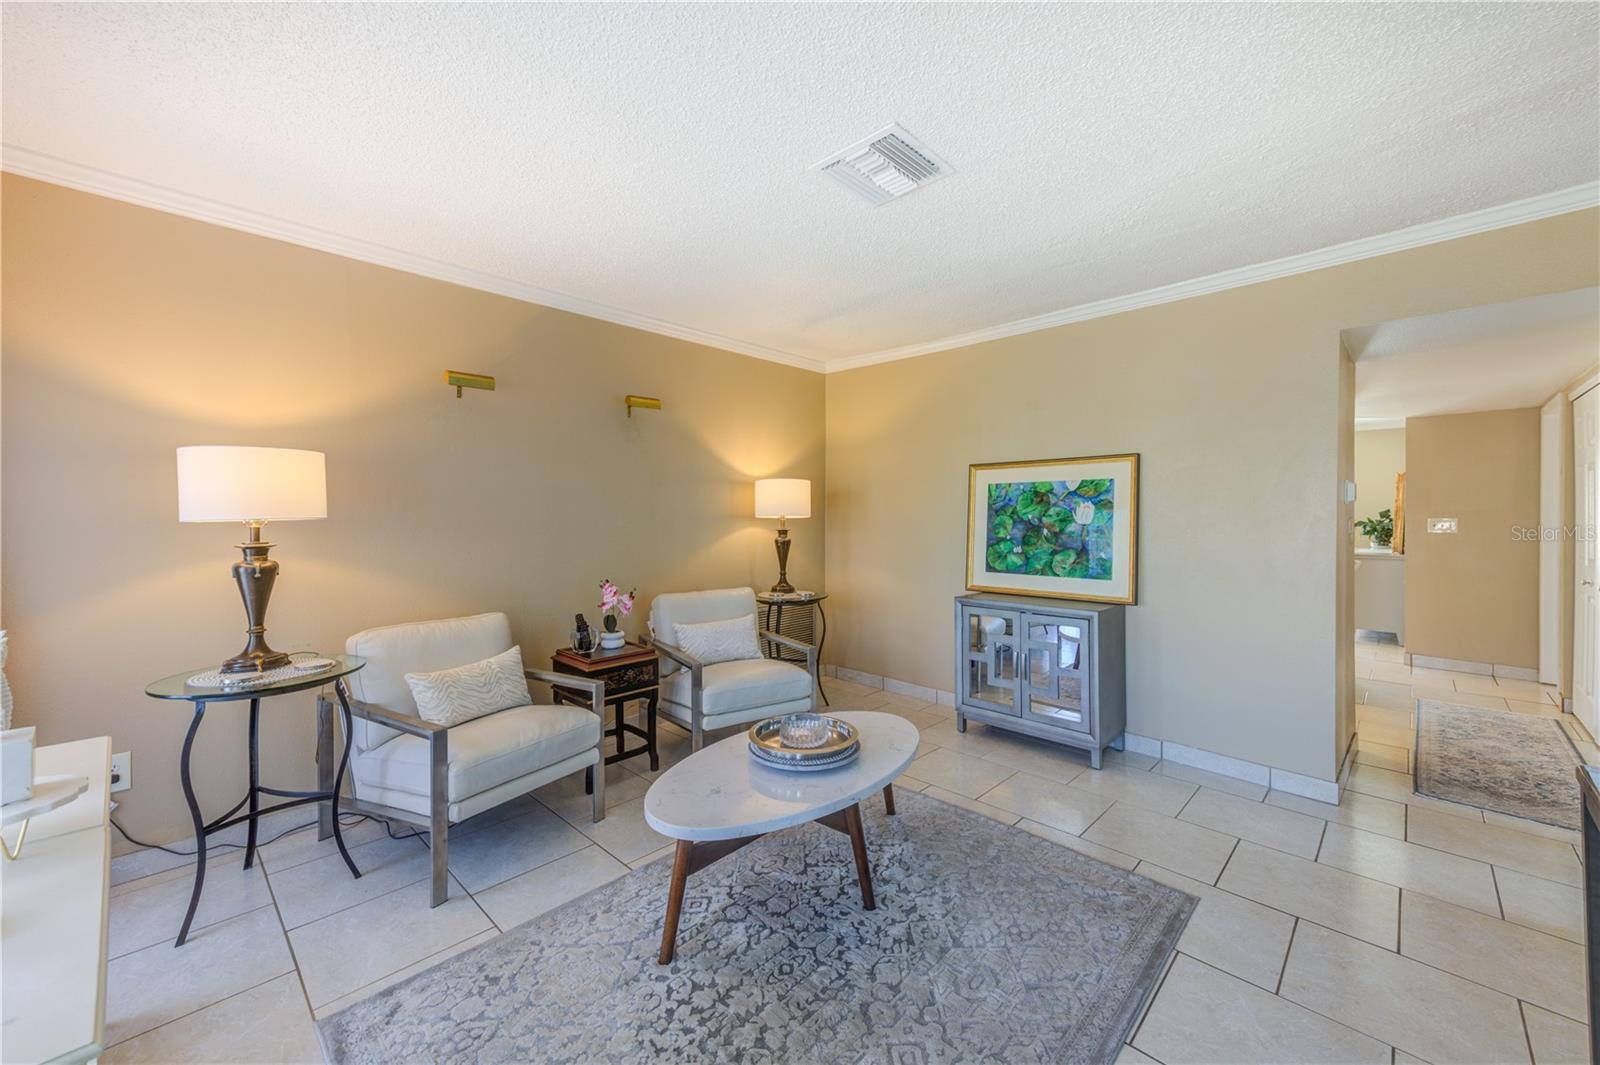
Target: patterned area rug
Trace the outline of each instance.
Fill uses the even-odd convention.
[[[1557,720],[1468,707],[1432,700],[1417,700],[1416,792],[1422,794],[1572,829],[1581,829],[1581,801],[1574,769],[1583,761]]]
[[[696,1062],[1111,1062],[1197,903],[1191,896],[916,792],[897,793],[898,816],[888,818],[876,797],[864,809],[878,909],[862,911],[847,837],[812,824],[770,836],[690,877],[674,963],[655,964],[671,862],[657,861],[319,1022],[329,1060],[339,1062],[683,1061]]]

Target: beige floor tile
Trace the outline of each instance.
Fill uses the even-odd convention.
[[[487,930],[432,954],[369,983],[347,994],[315,1008],[312,1015],[319,1020],[404,981],[413,975],[431,968],[457,955],[496,938],[503,933],[492,927]]]
[[[1342,825],[1330,825],[1317,861],[1412,891],[1422,892],[1499,918],[1500,911],[1493,873],[1485,863]]]
[[[990,741],[978,755],[984,759],[1017,770],[1063,783],[1070,782],[1090,770],[1087,752],[1060,745],[1019,736],[1004,738],[991,733]]]
[[[1383,706],[1369,705],[1356,705],[1356,715],[1358,729],[1369,724],[1378,724],[1401,730],[1412,730],[1414,726],[1414,717],[1411,709],[1397,709]]]
[[[352,876],[339,853],[268,873],[273,893],[286,928],[292,929],[428,877],[431,871],[430,853],[421,839],[410,837],[394,840],[386,837],[351,849],[351,857],[363,874],[359,879]]]
[[[1405,711],[1412,709],[1414,699],[1412,686],[1408,684],[1399,684],[1376,680],[1367,680],[1357,683],[1358,702],[1371,706],[1385,707]]]
[[[926,795],[982,815],[1007,825],[1015,825],[1021,817],[1015,813],[937,786],[930,784],[921,790]]]
[[[1183,1063],[1244,1063],[1321,1062],[1348,1065],[1355,1062],[1390,1063],[1389,1046],[1237,978],[1181,954],[1166,977],[1134,1039],[1134,1046],[1167,1065]]]
[[[1315,924],[1298,924],[1280,989],[1280,995],[1430,1062],[1526,1063],[1529,1059],[1517,1000],[1485,987]]]
[[[1395,645],[1380,645],[1375,650],[1373,657],[1377,662],[1407,662],[1405,649]]]
[[[287,973],[113,1047],[98,1058],[104,1065],[172,1065],[226,1062],[235,1065],[321,1065],[324,1059],[297,974]]]
[[[466,939],[493,928],[489,918],[453,880],[451,896],[442,906],[430,907],[431,885],[425,880],[289,931],[290,937],[309,1001],[314,1009]],[[404,935],[374,935],[374,929],[404,929]]]
[[[592,822],[592,797],[584,791],[584,774],[572,774],[537,790],[533,795],[538,802],[570,823]],[[624,763],[615,763],[607,767],[606,784],[606,801],[609,808],[641,797],[647,792],[651,782],[624,767]],[[643,769],[648,768],[648,758],[629,759]]]
[[[1411,685],[1425,682],[1438,683],[1440,677],[1445,677],[1444,683],[1449,684],[1449,675],[1443,671],[1421,668],[1415,669],[1403,663],[1381,662],[1374,661],[1367,679],[1400,684]]]
[[[107,957],[114,958],[148,946],[175,940],[190,902],[193,885],[193,865],[122,885],[112,893],[109,909]],[[192,928],[199,929],[273,903],[261,866],[244,871],[239,851],[229,851],[209,861],[201,899]]]
[[[1124,1044],[1114,1061],[1114,1065],[1161,1065],[1159,1063],[1130,1044]]]
[[[1473,822],[1425,808],[1413,807],[1408,818],[1407,839],[1416,843],[1575,886],[1581,885],[1581,867],[1570,845],[1501,826]]]
[[[1394,1065],[1431,1065],[1431,1063],[1426,1062],[1395,1047],[1394,1054]]]
[[[509,929],[627,873],[628,867],[597,846],[590,845],[474,894],[475,899],[500,929]]]
[[[1516,699],[1506,699],[1508,705],[1512,712],[1532,716],[1559,719],[1562,712],[1556,705],[1548,701],[1528,701]]]
[[[627,868],[632,869],[638,869],[673,855],[675,851],[675,845],[669,845],[628,863]]]
[[[1456,690],[1495,696],[1505,699],[1514,699],[1538,702],[1550,702],[1545,687],[1533,681],[1465,674],[1457,674],[1455,678]]]
[[[590,840],[553,812],[540,806],[528,812],[504,819],[479,831],[448,840],[448,862],[450,870],[469,892],[478,892],[590,845]]]
[[[1274,992],[1288,951],[1295,918],[1279,911],[1143,861],[1134,871],[1201,899],[1181,937],[1177,949],[1212,966]]]
[[[296,832],[291,833],[258,850],[259,863],[267,870],[275,872],[299,864],[338,853],[336,842],[331,836],[326,840],[317,840],[317,826],[311,826]],[[387,834],[384,822],[369,817],[341,827],[341,834],[347,848],[353,848],[383,837]],[[404,826],[396,824],[397,833],[404,831]],[[346,816],[340,819],[345,821],[350,819]]]
[[[908,775],[903,774],[893,782],[894,788],[898,790],[919,791],[925,790],[928,786],[927,782],[918,780]]]
[[[1151,771],[1162,759],[1137,752],[1112,748],[1104,750],[1102,764],[1103,768],[1114,768],[1137,771]]]
[[[958,732],[953,718],[932,727],[920,730],[921,738],[930,746],[928,752],[919,748],[919,756],[930,752],[934,746],[974,757],[979,757],[1005,743],[1005,734],[999,730],[971,721],[966,732]]]
[[[1276,806],[1250,800],[1202,787],[1184,808],[1179,819],[1306,858],[1315,858],[1326,821]]]
[[[1417,699],[1443,702],[1483,709],[1508,710],[1509,708],[1505,698],[1475,692],[1443,687],[1423,686],[1419,685],[1414,690],[1414,694]]]
[[[1368,765],[1357,764],[1352,769],[1346,781],[1346,789],[1401,803],[1409,802],[1413,797],[1413,781],[1410,774],[1391,771]]]
[[[1179,763],[1162,759],[1151,771],[1175,779],[1255,801],[1261,801],[1265,796],[1268,788],[1264,785]]]
[[[1531,1004],[1523,1003],[1523,1011],[1529,1041],[1536,1065],[1589,1065],[1590,1058],[1588,1025],[1561,1016]]]
[[[1581,843],[1581,834],[1576,830],[1513,816],[1486,809],[1483,813],[1483,818],[1486,823],[1516,830],[1569,844],[1577,848]]]
[[[1411,770],[1410,759],[1411,752],[1407,748],[1388,745],[1363,736],[1359,739],[1356,756],[1356,765],[1370,765],[1390,771],[1409,774]]]
[[[1403,894],[1401,912],[1401,953],[1410,957],[1574,1019],[1587,1016],[1584,949],[1579,944],[1406,890]]]
[[[673,842],[650,827],[644,817],[644,799],[640,798],[614,805],[608,802],[607,817],[599,823],[579,821],[574,827],[617,859],[625,863],[639,859]]]
[[[107,1046],[117,1044],[291,971],[296,967],[274,908],[264,907],[193,932],[183,947],[174,948],[170,940],[109,961],[106,976],[105,1033]]]
[[[1399,727],[1373,721],[1358,724],[1358,744],[1369,742],[1409,751],[1415,746],[1415,733],[1410,727]]]
[[[1258,902],[1348,934],[1390,950],[1395,949],[1398,926],[1399,890],[1394,886],[1244,841],[1239,845],[1218,882],[1219,887]]]
[[[1156,813],[1140,807],[1117,802],[1083,834],[1085,839],[1120,852],[1138,857],[1207,883],[1214,883],[1236,842],[1234,837]]]
[[[1582,889],[1529,875],[1513,869],[1496,867],[1494,871],[1505,920],[1581,944],[1585,942],[1583,898]]]
[[[1405,804],[1346,789],[1338,805],[1327,804],[1286,792],[1269,791],[1266,803],[1395,838],[1403,838],[1405,823]]]
[[[1197,785],[1144,770],[1132,769],[1103,763],[1102,770],[1088,772],[1074,780],[1070,786],[1090,792],[1108,800],[1139,807],[1174,818],[1197,790]]]
[[[943,789],[972,798],[977,798],[1014,774],[1014,769],[975,756],[946,749],[940,749],[916,759],[906,770],[916,778]]]
[[[1077,836],[1038,822],[1023,819],[1017,823],[1017,827],[1036,835],[1094,858],[1107,864],[1132,871],[1139,863],[1138,858],[1092,843]]]
[[[984,802],[1069,833],[1080,834],[1112,805],[1112,801],[1082,790],[1070,788],[1065,784],[1019,772],[977,797]]]

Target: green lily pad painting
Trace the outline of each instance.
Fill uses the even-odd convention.
[[[988,485],[986,567],[989,572],[1109,581],[1113,575],[1113,519],[1115,512],[1115,480],[1108,478],[1078,480],[995,483]]]

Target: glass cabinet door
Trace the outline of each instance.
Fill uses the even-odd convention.
[[[1003,611],[993,611],[975,607],[963,607],[962,649],[964,698],[975,705],[1010,714],[1018,714],[1018,689],[1022,655],[1020,648],[1020,615]]]
[[[1084,732],[1091,732],[1092,722],[1088,702],[1089,622],[1079,619],[1027,615],[1023,616],[1026,681],[1023,714],[1040,722]]]

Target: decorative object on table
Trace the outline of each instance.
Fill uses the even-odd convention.
[[[752,726],[747,733],[749,752],[758,763],[786,771],[818,771],[835,768],[853,761],[860,752],[861,745],[857,729],[844,720],[814,713],[801,713],[766,719]]]
[[[493,376],[450,370],[445,370],[444,375],[444,380],[446,384],[456,389],[456,398],[462,398],[464,388],[469,388],[492,391],[496,389],[496,381]]]
[[[630,394],[625,396],[625,404],[627,415],[631,420],[632,410],[637,409],[660,410],[663,402],[658,398]]]
[[[616,584],[607,579],[600,582],[601,598],[599,606],[603,613],[602,619],[603,631],[600,636],[600,647],[609,650],[617,650],[624,646],[626,639],[619,626],[619,618],[628,616],[632,611],[636,597],[636,589],[622,594]]]
[[[0,828],[21,825],[14,844],[0,842],[7,861],[19,858],[25,840],[30,819],[63,806],[85,792],[88,786],[88,778],[81,776],[43,776],[31,781],[31,793],[28,797],[9,802],[0,807]]]
[[[8,655],[8,632],[0,629],[0,731],[12,729],[13,707],[13,699],[12,692],[4,671]]]
[[[341,856],[354,877],[362,875],[345,847],[339,822],[340,794],[351,753],[348,741],[336,767],[328,755],[335,751],[332,705],[318,697],[318,789],[310,792],[264,786],[259,781],[261,700],[316,689],[331,681],[343,712],[343,735],[353,736],[350,701],[345,678],[361,670],[366,663],[357,656],[319,656],[302,652],[309,658],[325,657],[333,663],[330,668],[306,672],[290,667],[274,671],[280,679],[246,687],[231,685],[200,686],[190,683],[196,675],[192,669],[149,684],[144,691],[153,699],[189,701],[193,710],[180,754],[179,775],[196,842],[194,883],[189,904],[174,947],[185,943],[199,904],[207,868],[207,837],[238,824],[248,824],[243,868],[254,866],[259,819],[278,810],[314,803],[319,805],[319,839],[334,838]],[[246,793],[228,812],[208,823],[202,815],[192,782],[191,758],[197,733],[210,704],[249,700],[247,743],[249,778]],[[285,800],[263,809],[260,804],[262,796]]]
[[[1130,605],[1136,601],[1138,454],[977,464],[969,467],[967,589],[978,591],[1027,594]]]
[[[1395,533],[1395,524],[1391,510],[1386,508],[1380,511],[1376,517],[1363,518],[1354,522],[1354,526],[1368,538],[1374,548],[1391,548]]]
[[[756,613],[756,593],[747,587],[658,595],[651,604],[650,625],[653,646],[662,654],[662,712],[690,731],[692,750],[701,750],[707,731],[743,725],[774,715],[814,710],[817,685],[817,648],[767,630],[758,630],[758,646],[752,659],[707,663],[676,643],[679,626],[698,626],[717,621],[749,626]],[[804,666],[761,656],[760,643],[779,645],[804,656]]]
[[[595,650],[595,638],[592,630],[583,614],[579,613],[575,615],[575,628],[572,635],[571,648],[581,654],[586,654]]]
[[[651,771],[659,769],[656,734],[660,678],[658,654],[652,647],[636,643],[629,643],[616,650],[599,649],[587,655],[560,649],[551,656],[552,671],[603,684],[603,703],[613,709],[614,722],[603,735],[616,738],[615,752],[603,758],[607,765],[640,755],[648,755]],[[592,693],[586,687],[562,685],[558,680],[551,683],[552,700],[558,705],[575,705],[593,709]],[[636,701],[644,704],[641,714],[643,728],[625,720],[627,704]],[[628,735],[645,740],[644,745],[628,748],[624,742]]]
[[[226,673],[260,672],[289,665],[289,655],[272,650],[266,643],[264,618],[280,564],[267,556],[272,544],[261,539],[266,522],[319,519],[327,517],[325,457],[321,452],[282,448],[219,446],[190,446],[177,448],[179,522],[243,522],[247,531],[246,542],[239,544],[244,558],[231,567],[247,612],[247,643],[245,649],[219,667]]]
[[[795,590],[785,575],[790,545],[786,520],[793,518],[809,518],[811,514],[811,483],[808,479],[788,478],[766,478],[755,481],[754,498],[754,515],[758,518],[777,518],[779,523],[775,545],[778,558],[779,578],[770,590],[775,593],[789,593]]]
[[[241,690],[264,687],[283,681],[302,678],[333,669],[337,664],[334,660],[306,652],[297,652],[290,655],[290,662],[286,665],[254,673],[229,673],[219,669],[207,670],[189,677],[185,685],[192,688],[221,688],[231,690]]]
[[[1430,699],[1416,701],[1415,791],[1419,794],[1571,829],[1581,828],[1579,783],[1573,770],[1583,762],[1550,704],[1551,718],[1487,710]]]
[[[825,642],[827,621],[822,604],[828,597],[826,593],[798,589],[790,593],[756,592],[757,603],[765,610],[762,628],[806,645],[814,645],[819,663]],[[768,657],[804,666],[805,655],[770,641],[765,648]],[[817,690],[825,706],[832,706],[818,675]]]
[[[876,802],[862,803],[864,830],[873,837],[872,882],[886,900],[884,911],[866,912],[850,890],[852,851],[844,837],[803,827],[767,836],[695,874],[697,906],[683,908],[683,947],[664,976],[653,955],[639,949],[610,952],[598,963],[595,943],[641,944],[658,935],[670,861],[646,865],[393,986],[317,1021],[330,1060],[353,1064],[485,1056],[506,1060],[545,1060],[557,1046],[564,1061],[598,1061],[618,1057],[617,1018],[659,1018],[669,1008],[672,1022],[650,1026],[633,1056],[673,1060],[738,1061],[754,1047],[781,1047],[780,1060],[821,1064],[867,1061],[1112,1061],[1117,1057],[1196,903],[1190,895],[934,798],[907,792],[895,817],[884,816]],[[945,990],[932,1010],[926,996],[909,989],[934,983]],[[795,1022],[795,1018],[848,1018],[846,1025]],[[563,994],[550,994],[551,974],[561,974]],[[887,985],[898,973],[925,974]]]
[[[0,803],[8,804],[31,797],[34,772],[34,755],[37,731],[32,726],[24,728],[8,729],[0,733]]]
[[[1125,729],[1124,607],[1115,604],[1062,602],[1054,599],[974,593],[954,599],[957,652],[955,690],[958,731],[965,732],[968,719],[1089,751],[1091,767],[1099,769],[1104,748],[1120,739]]]

